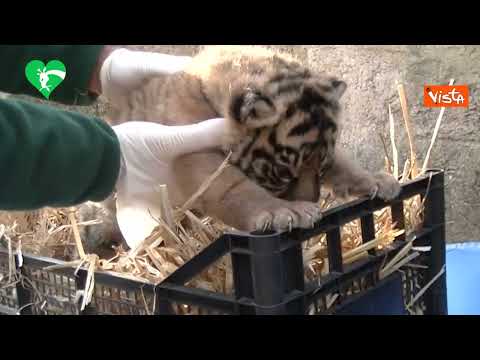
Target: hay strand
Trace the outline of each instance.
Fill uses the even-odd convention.
[[[379,134],[379,135],[381,139],[384,151],[385,159],[385,166],[387,171],[390,172],[391,172],[392,163],[389,156],[385,137],[384,138],[383,134]]]
[[[444,264],[440,271],[422,288],[410,302],[406,307],[407,309],[411,309],[411,308],[430,287],[437,279],[445,273],[446,269],[446,264]]]
[[[389,112],[390,134],[391,144],[392,148],[393,168],[393,177],[398,178],[399,167],[398,162],[398,152],[395,141],[395,129],[393,116],[391,111],[391,107],[389,104],[388,108]]]
[[[358,255],[360,253],[362,253],[377,247],[381,239],[377,238],[368,242],[349,251],[344,254],[343,253],[343,257],[344,261],[351,257]]]
[[[223,172],[229,165],[229,160],[232,155],[231,151],[226,158],[217,170],[203,182],[199,188],[184,204],[178,211],[180,214],[184,214],[186,211],[191,209],[193,205],[198,199],[202,195],[209,189],[211,185]]]
[[[401,107],[409,144],[410,152],[410,171],[413,177],[415,177],[418,175],[417,166],[416,151],[413,130],[412,124],[410,119],[405,91],[403,84],[397,83],[397,88],[400,100]]]
[[[379,279],[382,279],[387,277],[393,273],[394,272],[398,270],[405,265],[413,260],[421,254],[419,252],[415,252],[413,253],[412,253],[406,257],[399,261],[389,269],[388,270],[383,272],[379,272]]]
[[[430,161],[431,152],[435,143],[442,121],[444,113],[446,108],[442,107],[438,116],[434,130],[430,144],[422,167],[421,172],[423,174],[425,173]],[[451,79],[449,83],[451,87],[454,83],[454,79]]]
[[[86,257],[86,256],[81,239],[77,223],[75,216],[75,212],[76,212],[75,208],[72,208],[70,212],[68,213],[68,217],[70,221],[76,244],[79,256],[82,259]]]
[[[380,277],[383,277],[383,273],[384,274],[396,265],[412,248],[413,243],[414,242],[410,241],[389,261],[380,271]]]
[[[160,194],[161,212],[161,218],[163,219],[170,229],[175,229],[175,223],[172,205],[171,204],[166,184],[161,184],[158,188]],[[169,237],[165,239],[166,246],[171,246],[174,244],[174,240]]]

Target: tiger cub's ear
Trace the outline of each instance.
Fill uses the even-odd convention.
[[[347,88],[347,83],[335,77],[333,77],[323,74],[319,74],[319,75],[309,80],[307,89],[314,89],[314,93],[328,99],[339,101],[344,94]]]
[[[271,99],[260,91],[249,87],[247,87],[233,93],[230,101],[229,112],[230,117],[239,123],[245,125],[249,128],[259,128],[274,125],[277,120],[275,105]]]
[[[337,78],[332,78],[331,81],[332,86],[333,90],[334,97],[338,100],[342,97],[345,92],[347,88],[347,84],[344,81],[336,79]]]

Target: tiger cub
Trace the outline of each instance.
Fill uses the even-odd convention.
[[[204,180],[216,170],[225,158],[226,151],[232,150],[232,165],[210,187],[195,204],[196,210],[217,218],[229,225],[243,231],[280,231],[296,228],[308,228],[321,218],[321,210],[317,204],[321,185],[328,187],[341,196],[375,195],[387,200],[395,197],[399,191],[399,183],[387,174],[372,175],[350,160],[336,145],[341,129],[341,111],[340,100],[347,87],[344,82],[328,75],[315,73],[290,56],[257,46],[212,46],[201,51],[183,72],[166,77],[153,78],[125,98],[116,99],[113,104],[114,110],[109,117],[112,125],[133,120],[153,121],[168,125],[190,124],[216,117],[224,117],[231,121],[231,134],[225,141],[225,149],[187,155],[173,161],[170,179],[165,179],[174,205],[180,205],[198,189]]]

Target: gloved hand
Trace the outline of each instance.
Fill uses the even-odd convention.
[[[129,122],[113,127],[119,140],[122,156],[122,163],[119,177],[117,183],[117,220],[122,234],[130,248],[134,248],[148,236],[158,224],[153,217],[157,218],[161,217],[160,202],[160,196],[156,188],[162,184],[166,184],[171,173],[170,166],[172,160],[181,155],[219,147],[223,144],[225,137],[230,131],[229,121],[219,118],[205,121],[194,125],[178,126],[167,126],[149,122]]]
[[[100,81],[102,89],[102,93],[107,99],[111,100],[125,94],[139,86],[143,80],[153,76],[173,74],[182,70],[191,61],[191,57],[187,56],[177,56],[157,53],[137,51],[132,51],[124,48],[120,48],[113,51],[105,60],[100,70]]]

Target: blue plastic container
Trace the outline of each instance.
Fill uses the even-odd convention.
[[[447,289],[448,311],[449,315],[480,315],[480,242],[467,242],[469,243],[448,244],[446,251]]]

